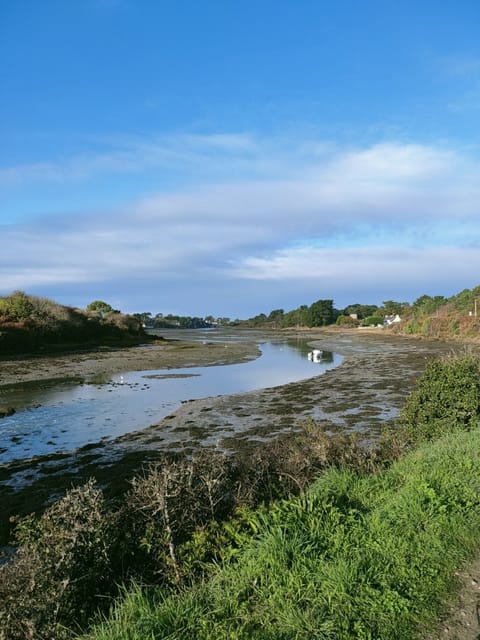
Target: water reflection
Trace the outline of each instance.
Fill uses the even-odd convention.
[[[308,361],[309,346],[304,342],[292,340],[283,342],[266,342],[260,345],[262,356],[255,360],[232,365],[134,372],[126,372],[112,376],[96,376],[81,384],[71,381],[23,385],[3,393],[2,403],[13,406],[18,410],[15,414],[0,420],[0,464],[12,460],[64,451],[147,427],[171,413],[185,400],[236,393],[277,386],[318,375],[340,363],[342,356],[324,351],[319,361]]]

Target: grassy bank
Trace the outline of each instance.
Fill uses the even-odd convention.
[[[221,639],[361,638],[404,639],[421,637],[422,631],[438,619],[445,598],[451,590],[453,572],[480,547],[480,430],[478,426],[471,431],[445,435],[433,444],[426,443],[382,473],[361,475],[351,470],[331,470],[316,482],[304,496],[277,504],[266,514],[257,516],[258,535],[247,544],[233,562],[225,562],[206,583],[178,595],[163,597],[161,592],[134,590],[115,609],[109,620],[88,637],[93,640],[137,640],[149,638]]]

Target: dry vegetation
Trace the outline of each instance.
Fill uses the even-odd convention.
[[[21,291],[17,291],[9,295],[0,298],[0,354],[12,354],[38,352],[115,343],[130,343],[139,339],[144,333],[140,322],[136,318],[113,311],[105,314],[98,311],[86,311],[60,305],[48,299],[28,295]]]

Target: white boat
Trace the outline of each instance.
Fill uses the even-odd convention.
[[[308,353],[308,359],[313,362],[320,362],[323,354],[322,350],[314,349],[312,351]]]

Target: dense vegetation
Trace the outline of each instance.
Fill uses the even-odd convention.
[[[0,354],[6,354],[43,351],[64,348],[75,348],[89,346],[116,344],[127,344],[145,337],[141,324],[137,318],[122,314],[103,301],[93,301],[86,310],[76,309],[58,304],[46,298],[36,297],[17,290],[10,295],[0,298]]]
[[[480,285],[471,289],[465,289],[449,298],[441,296],[431,296],[423,295],[414,302],[405,318],[405,322],[397,330],[407,334],[438,338],[465,337],[469,338],[478,336],[480,331]]]
[[[389,300],[383,301],[382,305],[353,303],[340,310],[334,307],[334,301],[330,299],[320,299],[308,305],[304,304],[295,309],[288,311],[280,308],[245,319],[232,320],[227,317],[215,317],[209,314],[205,317],[158,313],[154,315],[150,312],[132,314],[143,327],[154,329],[190,329],[235,326],[249,328],[278,329],[294,327],[321,327],[335,324],[343,328],[351,328],[383,325],[385,317],[399,315],[403,322],[394,329],[403,333],[424,335],[432,337],[449,337],[457,335],[472,336],[480,327],[480,321],[477,322],[476,305],[478,301],[478,315],[480,319],[480,285],[471,289],[466,289],[450,297],[422,295],[412,303]],[[96,301],[87,307],[87,311],[104,311],[104,302]],[[110,312],[115,311],[107,305]]]
[[[17,556],[0,571],[0,636],[2,640],[70,638],[69,627],[87,628],[97,609],[104,610],[113,595],[119,598],[108,619],[89,635],[93,640],[163,638],[247,639],[317,638],[412,639],[437,618],[456,568],[480,546],[480,364],[476,358],[466,356],[430,362],[414,393],[409,398],[395,428],[385,433],[375,448],[367,449],[353,436],[327,437],[313,421],[303,425],[302,433],[267,445],[247,460],[231,459],[207,450],[191,460],[173,458],[134,479],[130,490],[113,504],[93,482],[73,490],[39,517],[22,518],[17,525]],[[129,590],[119,599],[120,583]]]
[[[250,525],[255,535],[245,542],[232,560],[225,560],[220,568],[213,569],[209,579],[175,595],[135,588],[114,610],[110,618],[88,637],[94,640],[129,640],[134,638],[217,639],[358,639],[407,640],[421,637],[430,624],[437,621],[442,600],[449,590],[455,569],[478,548],[480,541],[480,467],[478,463],[480,432],[477,427],[473,432],[445,436],[439,441],[420,448],[384,472],[366,476],[349,469],[330,470],[301,497],[277,503],[268,512],[252,515]]]
[[[404,334],[446,338],[455,337],[470,337],[478,335],[480,328],[480,285],[471,289],[466,289],[450,297],[422,295],[412,303],[389,300],[383,302],[381,306],[370,304],[351,304],[341,310],[334,308],[332,300],[319,300],[310,305],[302,305],[296,309],[286,312],[282,309],[274,309],[268,314],[262,313],[243,321],[238,320],[234,323],[241,326],[260,328],[316,327],[336,324],[343,328],[350,328],[383,325],[385,316],[400,315],[402,322],[392,326],[392,330]]]

